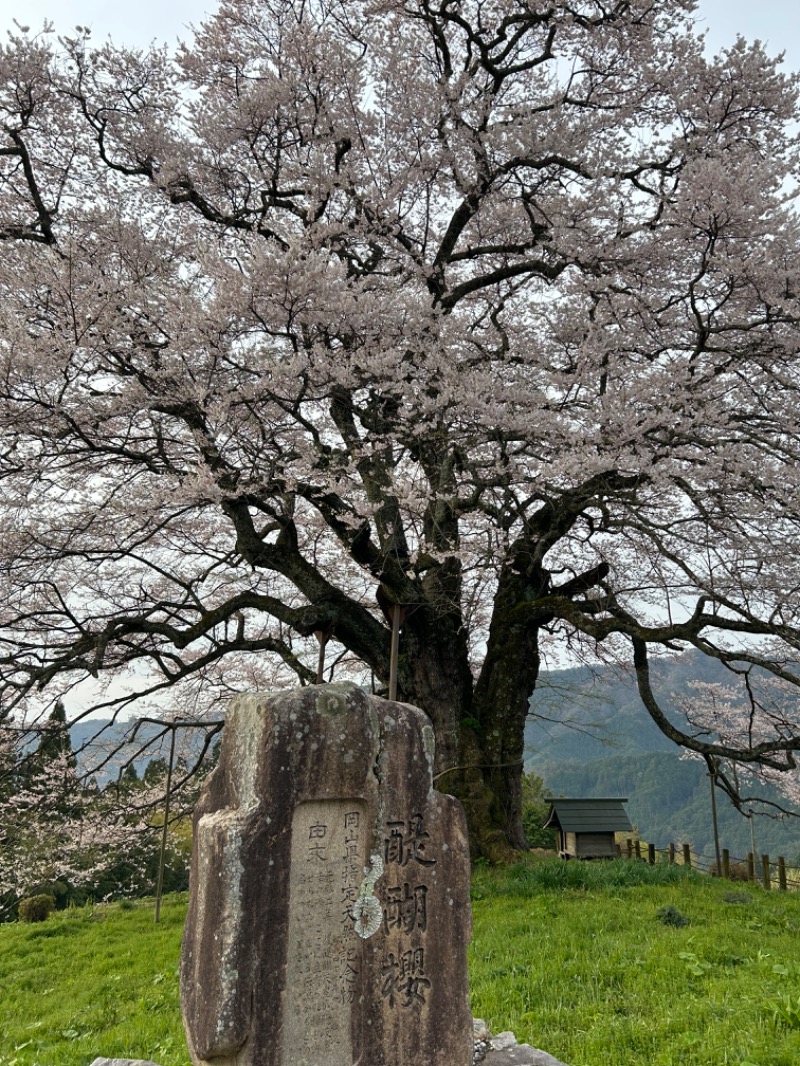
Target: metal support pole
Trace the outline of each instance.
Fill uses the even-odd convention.
[[[164,820],[162,832],[157,881],[155,907],[155,923],[159,924],[160,918],[161,901],[163,890],[163,882],[169,819],[171,787],[175,748],[176,726],[172,725],[171,732],[170,750],[166,786],[164,813]]]
[[[327,632],[320,630],[315,630],[314,634],[319,643],[319,651],[317,672],[315,684],[320,685],[324,683],[324,673],[326,646],[329,638]]]
[[[397,676],[399,652],[399,642],[401,615],[401,608],[397,605],[393,605],[391,609],[392,633],[391,638],[389,686],[388,697],[390,701],[396,701],[397,697]]]
[[[750,821],[751,847],[753,856],[757,854],[756,840],[754,820],[754,811],[751,809],[748,816]]]

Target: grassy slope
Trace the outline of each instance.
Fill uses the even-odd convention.
[[[800,964],[797,948],[800,925],[800,895],[784,895],[656,869],[655,877],[676,878],[672,884],[636,883],[654,874],[641,863],[565,864],[552,861],[505,871],[478,870],[474,879],[475,934],[470,954],[473,1010],[497,1031],[508,1029],[575,1066],[746,1066],[796,1066],[800,1061]],[[186,1066],[188,1061],[179,1018],[176,973],[185,899],[171,896],[156,928],[151,907],[86,909],[52,917],[41,926],[0,926],[0,1066],[87,1066],[96,1055],[152,1058],[163,1066]],[[670,905],[690,920],[689,926],[672,927],[659,920],[658,910]]]
[[[797,1066],[800,1059],[800,966],[797,960],[797,937],[800,930],[800,896],[765,892],[695,875],[686,879],[680,868],[657,868],[655,873],[674,880],[658,886],[634,881],[650,876],[642,864],[621,862],[604,864],[546,864],[541,870],[519,867],[502,878],[478,873],[474,885],[475,934],[471,951],[471,985],[474,1012],[487,1018],[493,1029],[506,1028],[575,1066],[721,1066],[726,1065]],[[657,913],[664,907],[673,907],[690,922],[683,927],[666,926]]]
[[[152,1059],[164,1066],[186,1066],[188,1057],[179,1016],[177,968],[186,903],[184,896],[169,896],[163,902],[160,925],[154,926],[152,907],[140,905],[129,911],[113,907],[84,908],[58,913],[39,925],[0,925],[0,1066],[87,1066],[97,1055]]]

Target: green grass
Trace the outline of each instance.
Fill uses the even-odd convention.
[[[497,1032],[508,1029],[573,1066],[796,1066],[800,1061],[800,894],[766,893],[758,887],[717,881],[673,868],[627,862],[571,863],[543,860],[501,870],[477,869],[473,879],[474,937],[470,957],[473,1010]],[[87,1066],[97,1055],[152,1059],[164,1066],[187,1066],[188,1060],[178,1008],[177,967],[186,897],[174,896],[166,899],[160,926],[154,926],[152,905],[86,908],[54,915],[41,925],[0,925],[0,1066]]]
[[[796,1066],[800,1061],[800,897],[688,875],[679,867],[655,867],[622,861],[606,863],[549,863],[521,865],[506,872],[478,871],[473,882],[475,928],[470,960],[473,1013],[486,1019],[493,1031],[512,1029],[519,1040],[533,1043],[573,1066],[746,1066]],[[684,925],[667,924],[676,914],[689,921]]]
[[[186,1066],[189,1060],[179,1014],[177,969],[187,897],[177,895],[164,898],[159,926],[154,925],[153,905],[137,904],[132,910],[111,906],[81,908],[58,913],[39,924],[0,925],[0,1066],[87,1066],[96,1056],[150,1058],[164,1066]]]

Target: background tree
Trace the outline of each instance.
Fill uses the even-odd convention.
[[[522,778],[523,828],[529,846],[535,848],[558,849],[558,838],[556,830],[543,828],[551,807],[549,795],[542,778],[532,772],[526,772]]]
[[[693,682],[691,695],[678,702],[693,736],[717,742],[728,749],[744,748],[791,735],[800,716],[797,689],[760,672],[749,671],[746,685],[739,688],[707,682]],[[751,818],[754,806],[778,816],[795,813],[800,803],[800,775],[796,768],[786,773],[758,763],[737,765],[737,759],[706,755],[710,774],[739,810]],[[765,798],[763,791],[765,785],[778,790],[779,799]],[[698,758],[696,751],[686,750],[686,757]]]
[[[631,662],[647,709],[669,737],[701,753],[792,769],[800,728],[739,746],[701,738],[666,718],[650,683],[651,656],[690,645],[736,669],[741,679],[754,664],[798,685],[798,371],[797,78],[784,75],[759,46],[742,43],[709,60],[692,25],[692,0],[556,0],[541,6],[510,0],[226,1],[179,54],[90,48],[85,33],[55,44],[49,35],[11,37],[0,60],[0,235],[6,243],[0,267],[0,625],[3,704],[33,714],[48,683],[126,677],[137,693],[106,698],[118,705],[171,688],[200,714],[232,691],[294,676],[313,682],[317,632],[331,633],[338,675],[387,682],[389,641],[384,615],[403,608],[399,692],[431,714],[436,730],[438,783],[465,801],[476,851],[495,856],[524,843],[520,820],[524,723],[543,654],[602,654]]]
[[[24,755],[17,761],[17,773],[5,777],[14,786],[0,792],[0,922],[14,916],[20,899],[40,893],[52,894],[60,908],[72,902],[154,894],[163,822],[164,781],[149,785],[125,770],[119,782],[111,782],[103,789],[82,783],[69,753],[62,752],[41,763],[25,759]],[[196,799],[198,780],[190,793],[185,789],[173,799],[166,854],[165,891],[183,890],[187,884],[191,834],[185,811]]]
[[[77,765],[77,760],[73,750],[64,703],[59,698],[52,711],[38,731],[38,743],[33,752],[21,762],[22,773],[30,778],[46,770],[49,765],[56,760],[63,767],[65,772],[74,771]]]

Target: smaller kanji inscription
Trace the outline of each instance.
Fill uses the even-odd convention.
[[[360,801],[335,800],[303,803],[296,808],[292,826],[292,854],[286,987],[285,1048],[303,1046],[310,1062],[324,1062],[326,1066],[351,1066],[349,1012],[342,1007],[355,1002],[361,965],[360,941],[354,930],[353,903],[357,899],[363,875],[365,842],[362,833],[362,814]]]

